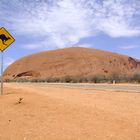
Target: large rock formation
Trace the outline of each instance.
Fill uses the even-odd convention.
[[[7,79],[12,79],[27,78],[31,79],[36,78],[59,77],[66,76],[66,75],[75,76],[88,76],[101,75],[110,76],[114,74],[125,75],[130,75],[136,72],[140,71],[140,62],[134,58],[123,55],[118,54],[99,50],[90,48],[73,47],[71,48],[62,49],[56,50],[43,52],[27,56],[20,59],[16,61],[7,68],[4,73],[4,77]]]

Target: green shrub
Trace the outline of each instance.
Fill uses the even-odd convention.
[[[136,82],[136,83],[140,83],[140,73],[135,73],[132,78],[132,80]]]
[[[122,75],[112,74],[112,75],[107,77],[107,76],[102,75],[90,76],[72,76],[68,75],[63,77],[49,77],[42,79],[31,79],[33,80],[23,78],[17,79],[6,79],[3,81],[8,82],[33,82],[37,83],[39,82],[56,83],[112,83],[114,79],[116,83],[140,83],[140,73],[135,73],[134,75],[130,76],[126,75]]]

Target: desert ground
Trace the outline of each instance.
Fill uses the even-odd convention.
[[[98,85],[84,84],[80,85],[56,84],[50,84],[12,83],[4,84],[4,95],[0,97],[0,140],[140,140],[140,92],[139,85],[111,85],[113,86],[105,85]],[[19,102],[18,104],[19,98],[23,98],[20,104]]]

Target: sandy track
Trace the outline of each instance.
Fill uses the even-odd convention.
[[[62,87],[56,87],[36,85],[18,84],[5,84],[5,95],[0,97],[0,140],[140,140],[140,93],[113,92],[109,91],[102,91],[82,89],[74,89]],[[23,101],[21,104],[17,104],[18,98],[23,97]]]
[[[57,87],[71,88],[75,88],[80,89],[78,88],[82,89],[80,88],[85,89],[87,89],[107,91],[111,91],[126,92],[133,92],[140,93],[140,84],[121,84],[123,83],[119,84],[108,84],[102,83],[98,84],[86,83],[39,83],[41,84],[34,83],[30,83],[33,85],[38,86],[38,85],[42,87],[46,86]]]

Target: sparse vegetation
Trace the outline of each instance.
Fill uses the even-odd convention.
[[[22,103],[23,98],[20,97],[17,103],[20,104]]]
[[[140,83],[140,73],[135,73],[135,74],[131,76],[123,75],[119,75],[115,73],[113,74],[112,75],[107,77],[107,76],[102,75],[90,76],[72,76],[56,77],[50,77],[42,79],[31,79],[33,80],[27,79],[19,79],[15,80],[17,79],[12,80],[10,79],[6,79],[5,82],[29,82],[38,83],[42,82],[53,83],[113,83],[114,79],[116,83]]]
[[[140,73],[135,73],[132,78],[132,81],[138,83],[140,83]]]

